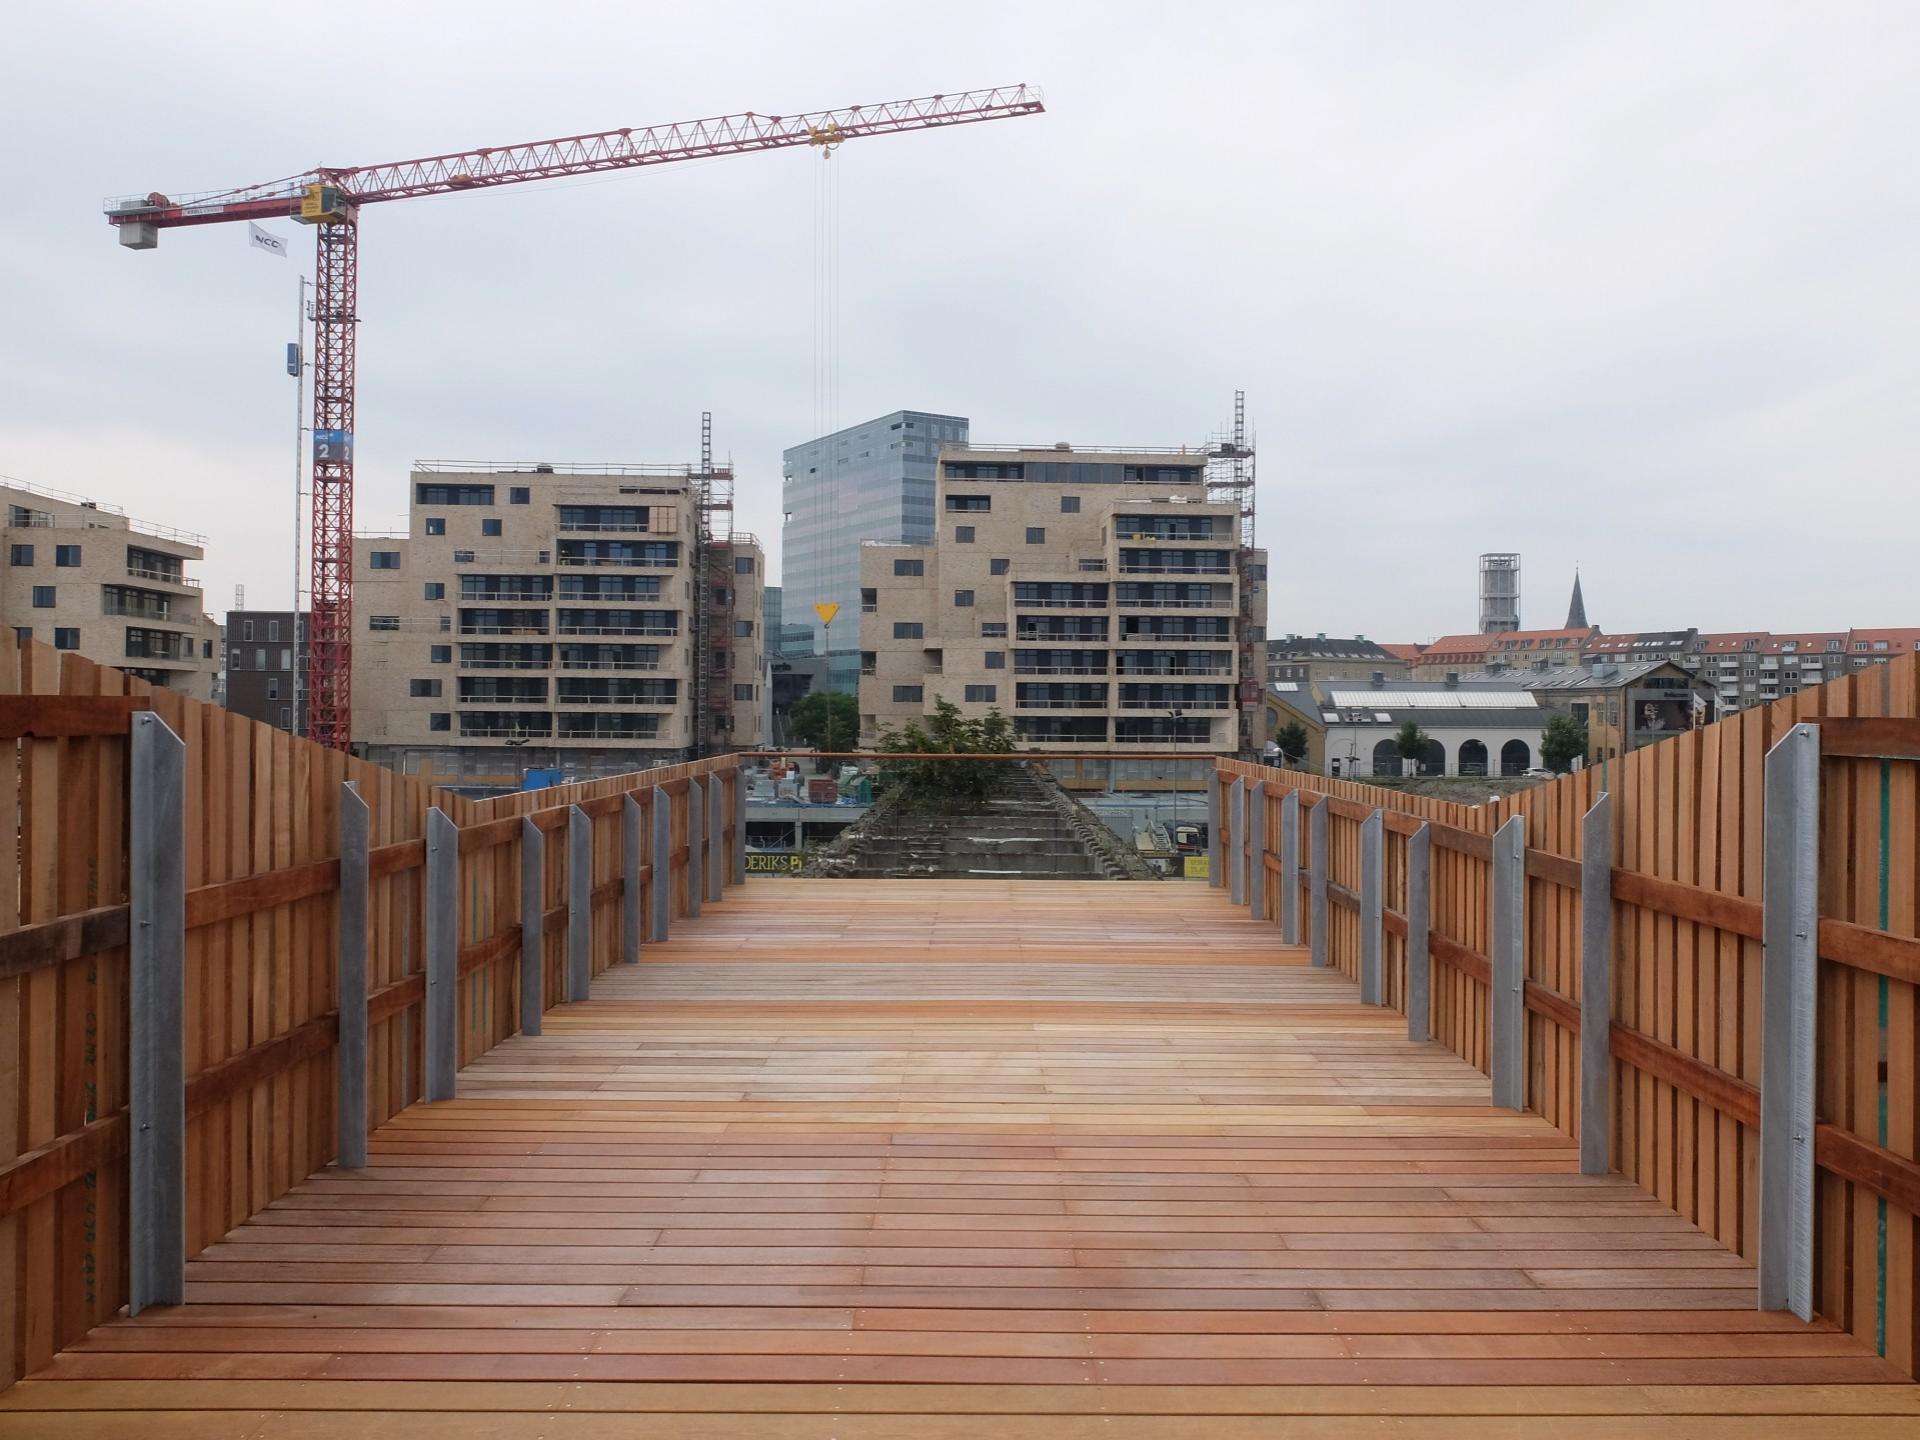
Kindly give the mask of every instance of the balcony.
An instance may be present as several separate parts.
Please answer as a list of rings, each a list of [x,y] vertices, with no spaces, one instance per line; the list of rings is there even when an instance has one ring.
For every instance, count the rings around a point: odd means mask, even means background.
[[[178,571],[154,568],[140,565],[129,564],[126,568],[126,573],[130,577],[197,591],[203,589],[201,580],[185,576]]]

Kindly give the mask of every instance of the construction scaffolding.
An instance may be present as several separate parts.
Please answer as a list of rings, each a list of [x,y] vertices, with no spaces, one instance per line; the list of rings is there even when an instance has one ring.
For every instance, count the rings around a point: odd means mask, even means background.
[[[1247,429],[1244,390],[1235,390],[1231,429],[1208,440],[1206,485],[1208,501],[1235,505],[1239,514],[1239,617],[1236,671],[1238,711],[1238,750],[1249,754],[1252,747],[1252,717],[1260,704],[1265,672],[1263,649],[1264,631],[1253,625],[1253,588],[1247,579],[1257,545],[1255,519],[1256,495],[1254,447]]]
[[[694,677],[692,755],[696,758],[732,749],[732,675],[730,662],[735,615],[734,544],[734,480],[731,462],[716,466],[713,454],[711,411],[702,412],[700,466],[691,478],[696,493],[698,521],[697,549],[688,566],[696,592],[693,607],[692,663]]]

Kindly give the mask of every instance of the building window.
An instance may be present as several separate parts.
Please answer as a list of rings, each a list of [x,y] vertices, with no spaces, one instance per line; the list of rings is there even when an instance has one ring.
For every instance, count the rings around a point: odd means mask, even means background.
[[[474,551],[457,549],[453,553],[453,560],[455,564],[469,564],[474,563]],[[546,563],[545,558],[545,552],[542,552],[542,564]]]
[[[442,681],[435,679],[425,679],[415,678],[409,680],[409,697],[414,698],[438,698],[442,693]]]
[[[972,684],[965,686],[964,701],[971,703],[994,703],[997,699],[997,686],[984,684]]]
[[[483,518],[481,526],[482,535],[486,537],[498,537],[502,535],[502,521],[497,518]]]
[[[30,544],[12,544],[10,552],[10,563],[16,567],[31,567],[34,563],[34,546]]]
[[[754,693],[754,686],[750,684],[735,684],[733,688],[733,696],[736,701],[751,701],[755,698]]]
[[[1007,622],[982,622],[980,626],[980,634],[982,638],[1004,638],[1007,634]]]
[[[1075,514],[1080,513],[1081,506],[1080,497],[1072,495],[1062,495],[1060,499],[1060,513],[1067,514]]]
[[[919,685],[894,685],[892,692],[893,701],[897,703],[921,703],[923,699],[923,687]]]
[[[904,559],[896,558],[893,562],[893,573],[895,577],[916,577],[924,575],[924,561],[920,559]]]
[[[954,539],[955,544],[971,544],[975,542],[975,526],[955,526]]]
[[[399,631],[399,617],[395,615],[369,615],[369,631]]]
[[[872,676],[876,674],[877,662],[877,653],[873,651],[861,651],[860,656],[861,662],[860,673],[865,676]]]
[[[423,586],[423,598],[428,601],[441,600],[445,598],[445,582],[425,582]]]
[[[246,641],[252,641],[254,638],[254,621],[251,619],[247,619],[242,622],[242,639]]]
[[[958,608],[971,608],[974,604],[974,591],[970,589],[959,589],[954,592],[954,605]]]
[[[945,509],[949,512],[989,512],[991,507],[989,495],[964,495],[950,494],[945,497]]]
[[[450,712],[434,712],[429,714],[429,731],[436,732],[450,731]]]
[[[489,484],[416,483],[415,504],[425,506],[492,506],[495,502],[495,487]]]
[[[430,646],[430,663],[441,664],[451,663],[451,645],[440,644]]]
[[[438,628],[440,633],[450,633],[450,616],[443,615],[439,617],[439,624]]]
[[[258,670],[264,670],[268,668],[267,656],[268,652],[265,647],[255,647],[255,663],[254,668]]]
[[[266,683],[266,698],[270,700],[278,700],[280,696],[279,689],[280,683],[278,677],[270,677]]]
[[[369,567],[375,570],[396,570],[400,568],[400,552],[395,550],[376,550],[369,553]]]
[[[1005,651],[985,651],[983,655],[984,668],[991,669],[1005,669]]]
[[[266,638],[271,642],[276,642],[279,638],[279,626],[277,620],[269,620],[267,624],[267,634]]]
[[[209,659],[213,657],[213,643],[211,639],[203,640],[203,649],[202,658]]]
[[[32,586],[31,601],[33,608],[54,608],[56,603],[56,587],[49,585],[41,586]]]
[[[428,536],[444,536],[446,532],[446,521],[444,517],[427,517],[424,522],[424,533]]]
[[[914,622],[896,621],[893,625],[893,639],[919,639],[924,638],[922,622]]]
[[[738,638],[750,638],[754,632],[754,621],[746,619],[735,620],[734,635]]]
[[[291,729],[291,716],[290,707],[282,706],[279,712],[279,727],[283,729]]]
[[[530,505],[530,487],[522,486],[513,486],[509,490],[510,504],[515,505]]]
[[[1041,545],[1046,543],[1046,531],[1044,527],[1027,527],[1025,534],[1027,545]]]
[[[750,576],[755,574],[755,561],[753,556],[749,555],[735,556],[734,571],[735,575],[745,575]]]
[[[55,546],[55,567],[73,568],[81,565],[81,547],[77,544],[64,544]]]
[[[56,627],[53,632],[53,647],[58,650],[78,650],[80,642],[80,631],[74,627]]]
[[[15,626],[14,632],[18,641],[30,641],[33,637],[33,631],[31,626]]]
[[[1010,566],[1010,559],[1003,557],[995,557],[990,560],[990,574],[994,576],[1000,576],[1008,573]]]
[[[293,667],[291,648],[283,647],[280,652],[280,669],[284,671],[291,671]]]

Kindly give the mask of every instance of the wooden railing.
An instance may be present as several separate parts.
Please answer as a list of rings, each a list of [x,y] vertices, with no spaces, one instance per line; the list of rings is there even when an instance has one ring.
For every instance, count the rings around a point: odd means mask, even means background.
[[[1762,1233],[1761,1095],[1791,1070],[1792,1019],[1808,1024],[1813,1132],[1807,1267],[1812,1309],[1850,1330],[1913,1376],[1920,1356],[1920,925],[1920,662],[1909,656],[1481,807],[1452,804],[1369,785],[1228,761],[1219,766],[1220,853],[1226,869],[1241,861],[1248,901],[1283,924],[1287,795],[1299,793],[1298,938],[1340,971],[1362,981],[1375,942],[1381,1002],[1404,1012],[1422,977],[1408,959],[1425,938],[1428,1003],[1410,1024],[1493,1076],[1497,1095],[1508,1066],[1521,1104],[1582,1141],[1589,1160],[1622,1173],[1762,1268],[1793,1265],[1794,1236]],[[1802,723],[1806,782],[1818,795],[1801,822],[1779,794],[1770,831],[1766,756]],[[1769,947],[1777,965],[1804,948],[1808,1013],[1772,1018],[1762,1002]],[[1312,934],[1312,808],[1326,823],[1325,929]],[[1515,905],[1519,986],[1493,984],[1501,959],[1501,907]],[[1606,878],[1607,904],[1583,907],[1584,825],[1608,846],[1589,873]],[[1511,821],[1519,882],[1506,894],[1494,878],[1498,832]],[[1583,1122],[1582,1007],[1607,1020],[1606,1044],[1591,1051]],[[1417,848],[1426,848],[1427,916],[1408,901]],[[1227,788],[1239,779],[1265,813],[1237,816]],[[1493,1053],[1508,1000],[1520,1047]],[[1595,994],[1582,996],[1587,952],[1606,961]],[[1381,831],[1374,881],[1364,833],[1377,812]],[[1798,883],[1809,913],[1797,928],[1786,904]],[[1805,842],[1797,868],[1792,824]],[[1366,903],[1378,883],[1378,922]]]
[[[132,1159],[153,1133],[129,1112],[168,1099],[137,1062],[156,1010],[132,1005],[131,953],[143,954],[143,982],[163,976],[147,919],[154,883],[135,879],[132,863],[178,869],[178,1091],[182,1258],[211,1243],[338,1155],[340,1143],[427,1095],[434,1026],[428,1021],[429,817],[437,809],[457,836],[449,939],[455,979],[448,1048],[456,1068],[493,1047],[588,980],[698,903],[691,879],[697,854],[712,888],[737,882],[743,791],[737,756],[475,802],[33,643],[0,651],[0,808],[18,816],[19,883],[0,900],[0,1383],[10,1383],[128,1303],[138,1285],[135,1232],[155,1217],[151,1187],[130,1194]],[[135,809],[153,806],[153,777],[136,775],[130,729],[150,713],[179,739],[178,842],[136,843]],[[365,901],[364,991],[341,991],[342,825],[349,781],[366,807],[365,862],[349,853],[344,878]],[[722,791],[704,798],[697,831],[687,802],[695,784]],[[523,906],[522,866],[531,854],[537,900]],[[361,1126],[337,1107],[343,1093],[365,1106]],[[175,1228],[163,1210],[158,1227],[163,1262]],[[342,1032],[362,1064],[342,1065]]]

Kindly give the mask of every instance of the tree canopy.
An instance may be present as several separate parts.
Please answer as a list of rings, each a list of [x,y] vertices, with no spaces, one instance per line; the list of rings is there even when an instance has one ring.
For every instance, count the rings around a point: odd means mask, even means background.
[[[1289,764],[1298,764],[1306,754],[1309,744],[1309,735],[1303,724],[1296,720],[1286,724],[1275,733],[1274,742],[1281,754]]]
[[[1573,759],[1586,753],[1589,744],[1587,725],[1567,714],[1557,713],[1549,717],[1543,730],[1540,745],[1541,755],[1547,767],[1557,773],[1567,773]]]
[[[792,705],[789,717],[789,728],[795,740],[822,750],[846,750],[855,748],[859,731],[859,710],[856,696],[836,691],[814,690],[802,696]]]
[[[950,701],[940,696],[932,714],[909,721],[899,729],[885,728],[880,734],[875,748],[892,754],[1000,754],[1015,750],[1012,722],[996,708],[981,717],[967,717]],[[995,762],[957,761],[915,761],[883,766],[883,784],[904,786],[910,804],[924,808],[940,808],[984,797],[1005,768]]]

